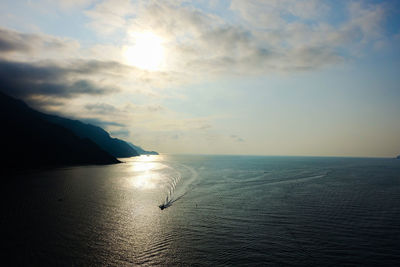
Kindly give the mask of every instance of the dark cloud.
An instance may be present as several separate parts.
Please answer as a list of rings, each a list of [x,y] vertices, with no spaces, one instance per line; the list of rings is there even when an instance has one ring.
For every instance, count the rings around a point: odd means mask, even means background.
[[[115,137],[124,138],[128,138],[130,135],[130,131],[128,130],[121,129],[123,130],[114,131],[110,132],[111,135]]]
[[[85,107],[87,110],[94,111],[98,113],[106,113],[115,112],[119,109],[116,108],[112,105],[104,103],[97,103],[95,104],[89,104],[85,105]]]
[[[22,33],[0,27],[0,91],[15,97],[23,99],[32,103],[36,100],[37,104],[51,105],[51,101],[72,98],[81,95],[101,95],[117,91],[117,87],[104,85],[111,78],[122,75],[127,67],[117,62],[108,61],[88,60],[60,61],[56,64],[52,61],[42,61],[32,62],[28,60],[29,55],[47,55],[48,52],[52,52],[58,60],[57,55],[68,55],[71,49],[76,49],[80,45],[75,41],[42,34],[32,34]],[[10,60],[10,53],[15,53],[26,58],[24,62]],[[101,76],[101,82],[95,82],[99,80]],[[45,103],[42,99],[46,99]]]
[[[112,61],[87,60],[76,60],[75,63],[75,67],[69,70],[73,73],[90,75],[92,74],[105,73],[117,75],[121,75],[121,73],[125,73],[127,71],[133,69],[130,67],[122,64],[118,62]]]
[[[114,126],[121,127],[125,127],[126,125],[120,123],[108,121],[100,120],[102,119],[92,118],[80,118],[79,120],[83,122],[97,126],[104,128],[108,126]]]
[[[0,52],[5,52],[26,51],[30,51],[31,49],[28,42],[27,38],[24,38],[21,34],[14,32],[1,28],[0,29]]]
[[[92,95],[100,95],[112,92],[117,91],[117,88],[109,87],[98,85],[88,79],[91,77],[83,78],[79,78],[76,74],[81,66],[88,72],[90,66],[82,64],[71,68],[52,64],[30,63],[15,62],[0,60],[0,82],[1,86],[0,90],[10,95],[20,98],[28,98],[33,95],[38,96],[49,96],[61,98],[71,98],[77,95],[87,94]],[[95,69],[91,71],[95,74]]]
[[[26,99],[25,100],[26,103],[30,106],[35,109],[46,113],[48,110],[52,110],[51,114],[52,113],[57,113],[57,110],[62,110],[67,103],[61,99],[56,99],[49,97],[43,96],[45,97],[37,97]],[[59,113],[60,116],[63,116],[63,113]]]

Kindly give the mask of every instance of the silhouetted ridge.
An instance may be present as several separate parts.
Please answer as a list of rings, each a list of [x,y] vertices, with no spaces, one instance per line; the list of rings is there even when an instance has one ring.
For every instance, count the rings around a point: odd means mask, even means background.
[[[105,164],[120,163],[117,159],[102,149],[88,138],[81,138],[77,136],[71,131],[61,126],[48,121],[43,118],[44,114],[34,110],[29,107],[23,102],[0,93],[0,112],[1,134],[0,143],[3,155],[2,164],[3,168],[10,169],[38,168],[46,166],[72,165],[89,164]]]
[[[145,150],[139,146],[137,146],[129,142],[126,143],[131,146],[134,149],[141,155],[159,155],[159,153],[155,151],[147,151]]]
[[[70,130],[78,136],[82,138],[88,138],[94,142],[103,149],[115,157],[126,157],[139,156],[139,153],[126,142],[117,138],[110,137],[109,133],[99,127],[76,120],[69,119],[53,115],[43,114],[44,118],[49,121],[56,124],[60,125]]]

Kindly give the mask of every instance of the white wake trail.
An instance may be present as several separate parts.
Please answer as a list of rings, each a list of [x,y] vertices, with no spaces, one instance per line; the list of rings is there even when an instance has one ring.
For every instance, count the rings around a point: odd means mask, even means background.
[[[183,171],[178,171],[176,167],[174,170],[176,171],[176,175],[171,175],[168,184],[167,195],[164,202],[159,206],[161,210],[169,207],[175,202],[182,198],[193,189],[193,182],[198,178],[198,174],[193,168],[183,164],[178,164],[178,166]],[[177,187],[180,190],[178,190],[182,194],[176,194]],[[188,172],[188,175],[182,175],[183,172]],[[183,176],[186,179],[182,179]]]

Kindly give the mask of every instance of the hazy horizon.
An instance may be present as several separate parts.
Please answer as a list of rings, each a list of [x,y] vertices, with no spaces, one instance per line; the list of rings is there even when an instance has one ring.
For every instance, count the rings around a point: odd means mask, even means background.
[[[384,156],[380,157],[376,156],[354,156],[332,155],[300,155],[302,154],[294,155],[289,155],[259,154],[220,154],[216,153],[212,154],[200,153],[175,153],[161,152],[158,154],[163,155],[167,155],[186,156],[184,155],[191,156],[236,156],[253,157],[251,156],[258,157],[278,157],[276,158],[283,157],[299,157],[299,158],[303,157],[308,158],[306,157],[314,158],[312,157],[319,158],[360,158],[381,159],[395,159],[398,155],[386,157]],[[143,157],[147,155],[142,155]]]
[[[32,107],[47,113],[56,114],[100,126],[113,136],[161,153],[178,154],[285,156],[383,157],[392,158],[400,154],[400,2],[377,0],[337,1],[301,0],[270,1],[206,0],[199,1],[87,0],[62,1],[41,0],[37,1],[1,1],[0,6],[0,71],[1,91],[25,101]]]

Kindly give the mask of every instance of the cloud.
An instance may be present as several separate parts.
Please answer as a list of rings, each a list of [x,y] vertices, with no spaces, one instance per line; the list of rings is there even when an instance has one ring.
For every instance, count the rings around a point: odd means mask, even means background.
[[[172,134],[174,135],[170,136],[170,139],[175,139],[176,140],[180,138],[180,135],[178,134]]]
[[[377,40],[381,38],[383,34],[383,29],[382,24],[384,20],[385,16],[385,8],[381,5],[366,5],[361,2],[350,2],[348,5],[348,11],[350,19],[348,24],[344,26],[342,30],[352,32],[358,31],[360,37],[359,41],[364,44],[371,41]]]
[[[117,111],[117,108],[116,108],[112,105],[105,103],[98,103],[94,104],[87,104],[86,103],[85,108],[90,111],[94,111],[101,114],[107,113],[108,114]]]
[[[16,56],[21,55],[23,60],[27,60],[27,56],[36,57],[43,57],[47,59],[52,58],[61,58],[63,53],[67,53],[70,57],[72,52],[80,48],[79,42],[66,38],[61,38],[43,34],[33,34],[23,33],[0,27],[0,57],[4,58],[10,56],[10,54],[15,57]]]
[[[61,7],[66,9],[77,8],[87,7],[88,6],[94,2],[96,1],[94,0],[58,0],[55,2],[61,6]]]
[[[179,2],[151,1],[147,2],[139,1],[135,15],[130,18],[125,18],[123,24],[128,34],[137,30],[146,31],[151,31],[165,38],[168,54],[173,56],[168,59],[169,69],[181,75],[204,79],[204,76],[236,75],[263,74],[273,71],[286,71],[311,70],[343,62],[349,57],[357,56],[356,49],[352,50],[352,46],[359,48],[364,45],[379,39],[380,27],[385,10],[379,5],[364,5],[359,2],[353,2],[343,7],[348,13],[348,18],[334,23],[324,18],[331,16],[333,11],[327,1],[310,0],[294,1],[290,0],[282,1],[252,1],[232,1],[230,7],[236,16],[234,22],[225,18],[194,7],[186,2]]]
[[[81,121],[86,123],[101,127],[106,128],[109,126],[125,127],[126,125],[113,121],[107,121],[96,118],[80,118]]]
[[[244,142],[246,141],[242,138],[236,135],[230,135],[230,138],[235,141],[238,142]]]
[[[321,18],[322,16],[326,15],[330,8],[325,1],[313,0],[271,0],[267,1],[257,0],[249,0],[245,1],[237,0],[231,0],[230,9],[236,12],[247,22],[256,28],[271,29],[276,29],[285,26],[287,23],[286,17],[290,17],[292,21],[305,20],[310,20],[314,21]]]
[[[31,50],[31,46],[29,45],[30,41],[34,40],[35,38],[30,35],[25,35],[10,31],[3,28],[0,28],[0,52],[8,52],[21,51],[28,52]]]
[[[77,95],[100,95],[118,91],[118,88],[102,85],[93,80],[87,78],[83,79],[75,75],[79,70],[79,66],[71,68],[59,66],[54,64],[28,63],[14,62],[0,60],[0,76],[1,90],[10,95],[23,98],[40,95],[45,96],[51,96],[59,98],[71,98]],[[82,71],[90,72],[87,66]]]
[[[130,135],[130,131],[128,130],[117,130],[119,131],[114,131],[110,132],[111,135],[115,137],[124,138],[128,138]]]
[[[339,6],[346,12],[343,19],[332,22],[334,10],[327,1],[309,0],[262,1],[258,0],[241,1],[231,0],[229,7],[232,12],[229,18],[218,12],[210,12],[212,7],[218,5],[208,2],[209,9],[202,9],[193,5],[191,1],[132,1],[126,0],[93,2],[84,0],[75,0],[70,4],[91,7],[84,11],[90,20],[89,24],[97,33],[105,35],[118,33],[113,42],[105,42],[82,48],[77,41],[40,34],[26,34],[0,28],[0,55],[11,61],[61,60],[82,59],[90,71],[106,71],[102,64],[110,66],[107,75],[120,75],[120,84],[135,86],[137,91],[158,94],[152,90],[190,83],[195,83],[206,78],[217,78],[223,75],[243,75],[262,74],[278,71],[288,72],[302,70],[310,70],[345,62],[348,58],[359,57],[361,48],[376,43],[382,42],[382,24],[386,13],[382,4],[365,4],[361,1],[353,1]],[[152,31],[164,39],[167,66],[162,71],[149,72],[124,65],[123,49],[132,43],[132,34],[139,31]],[[109,64],[114,61],[114,67]]]
[[[92,9],[85,12],[88,17],[93,20],[88,24],[99,34],[103,35],[107,35],[111,34],[120,29],[126,26],[126,19],[134,14],[135,14],[135,6],[128,0],[107,0],[99,3]]]
[[[88,24],[99,36],[93,39],[85,38],[82,44],[75,40],[38,33],[34,34],[18,32],[10,29],[0,28],[0,74],[1,90],[34,103],[46,110],[78,118],[86,116],[86,121],[107,128],[117,135],[140,134],[145,141],[159,135],[160,143],[165,143],[163,138],[188,140],[194,136],[199,140],[217,140],[212,116],[198,117],[191,112],[175,111],[168,108],[174,105],[165,98],[176,98],[185,99],[185,85],[231,76],[265,75],[274,72],[285,72],[308,71],[338,64],[355,59],[368,51],[369,45],[377,46],[384,36],[382,26],[386,12],[384,6],[378,3],[367,4],[363,1],[354,1],[332,5],[329,1],[308,0],[228,1],[200,1],[176,0],[172,1],[84,0],[55,2],[51,7],[69,9],[80,7],[86,17]],[[133,34],[143,31],[150,31],[162,37],[166,56],[166,67],[158,71],[147,71],[127,65],[123,51],[134,43]],[[225,133],[215,142],[225,141],[231,145],[235,142],[246,142],[242,137]],[[337,5],[340,9],[340,16],[335,16]]]
[[[65,97],[81,94],[105,93],[111,89],[134,92],[154,97],[176,97],[173,91],[163,92],[163,88],[171,88],[208,79],[217,79],[222,76],[264,74],[272,72],[287,72],[311,70],[340,63],[361,55],[362,48],[374,43],[379,44],[382,34],[381,27],[385,12],[384,8],[379,4],[367,5],[357,0],[342,6],[348,16],[340,21],[333,23],[326,19],[333,11],[328,2],[313,0],[291,1],[255,1],[231,1],[230,7],[233,18],[228,18],[208,10],[194,7],[190,1],[139,1],[133,2],[126,0],[113,1],[105,0],[84,11],[90,20],[90,25],[98,32],[106,35],[120,33],[114,44],[102,43],[87,47],[81,47],[77,41],[40,34],[27,34],[0,28],[0,57],[11,62],[30,62],[36,72],[38,68],[46,72],[44,60],[54,62],[56,75],[63,83],[48,79],[40,82],[33,80],[32,90],[42,94],[58,94]],[[123,48],[130,45],[131,35],[138,31],[152,31],[164,39],[167,66],[160,71],[151,72],[128,66],[124,63]],[[82,1],[82,5],[87,6],[90,2]]]
[[[334,9],[330,7],[327,1],[313,0],[307,0],[261,1],[257,0],[243,1],[232,0],[230,8],[234,11],[246,22],[248,22],[258,30],[268,31],[266,35],[268,37],[268,32],[272,32],[278,40],[279,45],[289,48],[298,46],[311,45],[325,45],[330,47],[334,47],[358,43],[360,42],[360,35],[365,37],[370,41],[375,38],[379,38],[382,32],[382,25],[385,12],[384,4],[365,4],[365,1],[351,1],[343,5],[339,5]],[[340,20],[331,18],[336,12],[342,12],[345,16]],[[277,16],[274,20],[278,23],[269,23],[263,19],[272,17]],[[267,37],[264,41],[268,41]]]
[[[160,105],[148,105],[147,108],[148,111],[151,112],[159,112],[165,110],[163,109],[165,108]]]

